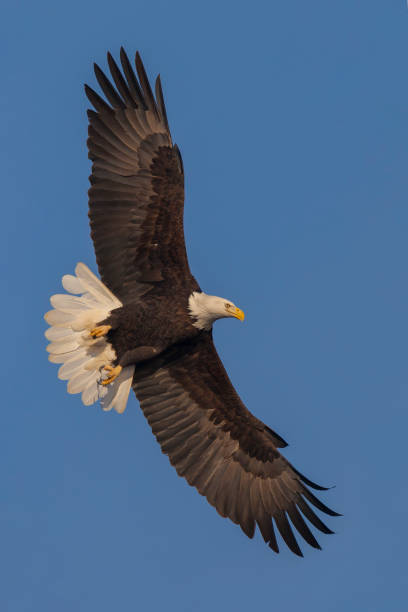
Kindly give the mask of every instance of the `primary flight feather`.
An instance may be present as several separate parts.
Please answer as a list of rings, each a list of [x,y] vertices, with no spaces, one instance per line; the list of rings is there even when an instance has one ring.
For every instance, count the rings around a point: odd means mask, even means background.
[[[66,294],[51,296],[53,309],[44,316],[51,327],[46,331],[50,361],[61,364],[58,376],[67,381],[69,393],[81,393],[84,404],[89,405],[99,400],[104,410],[124,411],[132,386],[156,438],[178,473],[207,498],[220,514],[238,524],[251,539],[257,526],[272,550],[279,551],[274,525],[290,549],[297,555],[302,555],[291,526],[314,548],[321,548],[305,519],[324,534],[332,533],[310,506],[332,516],[337,514],[317,499],[306,486],[323,490],[300,473],[277,450],[287,445],[282,438],[247,410],[231,383],[213,344],[212,327],[215,320],[226,317],[244,318],[243,312],[229,300],[203,293],[190,271],[185,247],[183,226],[184,178],[182,157],[172,141],[159,76],[153,94],[139,54],[135,58],[136,73],[122,48],[120,54],[121,70],[109,53],[107,58],[112,81],[95,64],[95,74],[105,99],[85,85],[86,93],[95,110],[89,110],[89,157],[92,161],[91,187],[89,191],[89,219],[101,281],[83,263],[77,264],[75,276],[65,275],[62,280]]]

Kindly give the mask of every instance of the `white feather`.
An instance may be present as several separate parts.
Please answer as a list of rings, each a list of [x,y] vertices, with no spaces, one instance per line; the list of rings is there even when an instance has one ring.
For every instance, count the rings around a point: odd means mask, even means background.
[[[83,391],[89,384],[94,378],[94,372],[90,371],[86,371],[82,370],[73,376],[68,382],[67,387],[68,393],[75,394]]]
[[[121,372],[121,378],[118,391],[116,395],[116,399],[114,405],[115,410],[120,414],[123,413],[126,407],[130,391],[134,373],[135,366],[129,366]]]
[[[89,359],[84,350],[84,353],[77,356],[75,353],[72,358],[67,360],[61,366],[58,371],[58,377],[62,380],[68,380],[74,376],[79,372],[85,370]]]
[[[76,267],[75,271],[83,286],[92,294],[97,297],[100,302],[104,301],[106,305],[114,308],[120,307],[122,304],[106,286],[91,272],[89,268],[82,263],[78,263]]]
[[[60,354],[50,353],[48,358],[50,362],[55,363],[64,363],[72,359],[76,358],[76,351],[70,351],[72,352],[62,353]]]
[[[64,339],[68,336],[72,335],[72,329],[68,328],[51,327],[46,330],[45,335],[48,340],[53,341],[58,341],[62,339]]]
[[[110,351],[108,347],[95,356],[86,364],[85,369],[99,370],[103,366],[112,363],[115,359],[114,351]]]
[[[66,358],[60,355],[55,355],[49,354],[48,357],[48,359],[51,363],[60,364],[65,362]]]
[[[74,318],[73,314],[63,312],[58,310],[49,310],[44,316],[44,318],[49,325],[57,327],[68,327],[68,325]]]
[[[86,406],[91,405],[96,402],[99,398],[98,386],[95,386],[95,381],[91,380],[87,387],[84,390],[81,397],[82,401]],[[97,382],[98,378],[96,381]]]
[[[68,356],[64,353],[64,360],[61,359],[59,362],[53,362],[63,364],[59,369],[58,374],[58,378],[60,372],[64,366],[72,372],[71,377],[78,370],[84,369],[89,359],[88,355],[87,355],[85,350],[83,351],[74,351]],[[59,354],[54,357],[61,357]],[[67,372],[63,369],[63,373]],[[65,377],[63,380],[67,380]]]
[[[99,323],[106,319],[109,314],[112,311],[106,308],[102,309],[89,308],[86,304],[86,308],[71,321],[71,328],[75,331],[80,331],[87,330],[89,331],[93,328]]]
[[[50,353],[55,355],[59,355],[71,352],[78,349],[79,345],[76,339],[74,337],[73,339],[67,338],[65,342],[53,342],[47,346],[46,350]]]
[[[104,410],[114,409],[120,413],[125,410],[134,372],[134,366],[129,366],[123,369],[118,377],[106,387],[100,384],[101,378],[109,376],[107,372],[101,373],[101,368],[106,365],[112,365],[116,360],[116,353],[105,337],[93,339],[88,332],[108,317],[111,311],[122,306],[120,300],[82,263],[78,263],[75,270],[77,276],[65,275],[62,279],[63,288],[70,294],[57,294],[51,297],[51,303],[54,308],[44,316],[50,327],[45,334],[50,343],[47,348],[50,361],[61,365],[58,371],[58,377],[63,380],[68,380],[67,389],[69,393],[82,393],[82,400],[85,405],[90,405],[100,400]]]
[[[68,293],[75,294],[80,294],[85,292],[83,285],[80,280],[76,277],[72,275],[64,275],[62,278],[62,283],[63,287]]]
[[[50,299],[51,304],[56,310],[60,310],[64,312],[71,313],[77,315],[79,311],[84,311],[84,302],[83,298],[65,294],[55,294]]]
[[[105,397],[101,399],[101,404],[104,411],[108,411],[114,408],[119,413],[123,413],[126,407],[127,402],[134,374],[135,366],[126,366],[121,372],[113,384],[117,383],[114,390],[113,385],[109,385],[108,392]]]

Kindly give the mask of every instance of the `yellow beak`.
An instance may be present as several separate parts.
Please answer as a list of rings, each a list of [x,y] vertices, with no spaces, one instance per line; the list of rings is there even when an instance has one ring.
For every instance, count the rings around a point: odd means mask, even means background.
[[[243,321],[245,317],[245,316],[244,312],[240,309],[238,308],[234,308],[236,309],[232,312],[231,313],[233,316],[241,321]]]

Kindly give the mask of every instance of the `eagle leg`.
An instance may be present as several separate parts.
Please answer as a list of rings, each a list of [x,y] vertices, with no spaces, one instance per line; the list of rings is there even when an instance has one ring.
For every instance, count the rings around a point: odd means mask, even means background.
[[[121,366],[124,367],[131,364],[135,365],[153,358],[159,355],[163,351],[162,347],[142,346],[129,350],[122,355],[119,361]]]
[[[106,334],[110,331],[111,327],[110,325],[103,325],[93,328],[90,332],[90,336],[93,338],[98,338],[108,335]]]
[[[105,386],[113,382],[119,375],[122,370],[122,366],[118,365],[115,367],[109,365],[105,365],[103,369],[109,372],[110,376],[106,379],[101,381],[101,384]]]

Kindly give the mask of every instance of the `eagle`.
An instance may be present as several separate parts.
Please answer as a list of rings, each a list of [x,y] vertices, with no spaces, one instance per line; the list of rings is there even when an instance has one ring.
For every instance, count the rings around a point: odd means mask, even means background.
[[[153,93],[140,56],[136,52],[134,69],[123,47],[120,54],[121,70],[109,52],[107,58],[111,79],[95,64],[95,74],[104,97],[85,84],[85,92],[94,110],[88,110],[89,128],[88,146],[92,169],[89,193],[89,220],[100,280],[82,263],[78,263],[74,274],[61,277],[65,293],[53,295],[50,300],[53,309],[46,313],[49,360],[60,365],[57,377],[66,381],[68,393],[80,393],[85,406],[99,401],[104,410],[124,411],[132,387],[155,437],[179,475],[198,490],[220,514],[238,524],[249,538],[253,538],[257,526],[264,540],[273,551],[279,552],[276,529],[293,554],[303,556],[293,529],[313,548],[321,549],[307,522],[325,534],[333,533],[316,514],[315,509],[331,516],[339,515],[322,503],[309,489],[327,490],[310,480],[291,465],[280,452],[288,443],[247,409],[232,385],[214,346],[212,328],[216,320],[229,317],[244,321],[244,312],[230,300],[203,292],[190,270],[185,245],[183,223],[184,191],[184,173],[181,153],[171,137],[159,75]]]

